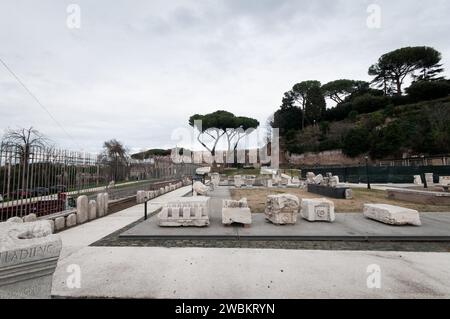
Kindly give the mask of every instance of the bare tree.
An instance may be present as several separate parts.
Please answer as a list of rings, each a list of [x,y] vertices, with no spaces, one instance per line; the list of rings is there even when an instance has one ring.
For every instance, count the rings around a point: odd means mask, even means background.
[[[16,151],[18,156],[20,160],[20,165],[22,168],[22,188],[28,187],[28,167],[30,158],[35,150],[45,148],[48,144],[49,140],[42,134],[37,130],[32,127],[27,128],[11,129],[7,129],[3,137],[3,144],[8,147]]]

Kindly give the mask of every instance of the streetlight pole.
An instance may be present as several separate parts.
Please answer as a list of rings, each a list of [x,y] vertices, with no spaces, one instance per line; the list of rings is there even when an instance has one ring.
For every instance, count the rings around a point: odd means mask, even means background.
[[[369,166],[368,159],[369,159],[367,155],[365,158],[366,165],[366,169],[367,183],[367,189],[371,189],[370,179],[369,172]]]
[[[426,189],[428,188],[428,184],[426,178],[425,171],[424,173],[425,161],[425,157],[426,156],[422,155],[422,163],[421,178],[423,175],[423,180],[425,190]]]

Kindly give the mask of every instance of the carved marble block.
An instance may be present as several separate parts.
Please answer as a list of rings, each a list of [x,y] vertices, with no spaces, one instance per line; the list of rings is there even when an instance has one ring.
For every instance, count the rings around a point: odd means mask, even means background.
[[[61,250],[61,240],[59,236],[52,234],[52,226],[50,221],[37,221],[35,222],[21,223],[5,222],[0,224],[0,299],[19,298],[50,298],[51,294],[52,279]]]
[[[212,173],[211,176],[211,180],[212,186],[213,184],[216,189],[219,186],[220,182],[220,174],[218,173]]]
[[[256,176],[252,175],[246,175],[244,179],[244,184],[247,186],[254,186],[256,178]]]
[[[306,176],[307,180],[307,183],[310,184],[315,184],[314,179],[316,175],[312,172],[307,172]]]
[[[319,221],[333,222],[335,220],[334,203],[328,199],[322,198],[315,199],[302,199],[301,204],[301,208],[300,212],[302,217],[307,220],[312,222]]]
[[[244,198],[239,201],[233,200],[223,200],[222,213],[222,223],[226,225],[230,225],[234,223],[238,223],[246,225],[250,225],[252,222],[252,218],[250,209],[248,206],[247,200]]]
[[[295,224],[297,221],[297,216],[299,211],[300,203],[299,199],[295,196],[290,194],[282,194],[280,195],[269,195],[267,196],[265,213],[266,219],[277,225],[290,224]]]
[[[420,175],[414,175],[414,184],[417,185],[421,185],[423,184],[422,179]]]
[[[409,209],[398,206],[389,205],[385,204],[364,204],[364,216],[371,219],[379,221],[386,224],[393,225],[406,225],[408,224],[416,226],[420,226],[421,222],[419,214],[417,210]]]
[[[196,181],[195,183],[194,181],[193,187],[194,195],[197,195],[206,196],[209,189],[209,187],[205,185],[201,182],[200,181]]]
[[[209,226],[209,209],[210,197],[193,197],[191,198],[181,199],[177,201],[173,201],[166,204],[158,215],[158,225],[165,227],[178,227],[182,226],[187,227],[191,226],[198,227]]]
[[[439,179],[439,184],[442,186],[450,186],[450,176],[440,176]]]
[[[282,174],[280,175],[281,181],[280,180],[281,184],[281,185],[286,186],[290,183],[291,179],[291,176],[290,176],[286,174]]]
[[[328,186],[332,187],[336,187],[340,183],[339,178],[338,176],[331,176],[330,178],[329,176],[328,182]]]
[[[243,184],[244,186],[244,181],[241,175],[235,175],[234,178],[234,186],[238,188],[240,188]]]
[[[316,175],[313,179],[313,183],[315,184],[319,184],[323,183],[324,179],[323,175],[321,174]]]

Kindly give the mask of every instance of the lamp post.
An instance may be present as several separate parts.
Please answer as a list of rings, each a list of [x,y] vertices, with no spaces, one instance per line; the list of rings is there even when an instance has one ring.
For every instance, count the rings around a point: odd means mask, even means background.
[[[368,158],[369,160],[368,156],[365,156],[366,169],[367,185],[367,189],[369,189],[370,191],[371,187],[369,173],[369,167]]]
[[[424,170],[425,162],[425,157],[424,155],[420,156],[422,157],[422,165],[421,176],[423,176],[423,178],[424,188],[427,189],[428,187],[428,186]]]

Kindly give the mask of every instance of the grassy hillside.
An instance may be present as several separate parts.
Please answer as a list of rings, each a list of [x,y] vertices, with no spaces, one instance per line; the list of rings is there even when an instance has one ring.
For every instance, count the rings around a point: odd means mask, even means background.
[[[396,106],[390,103],[383,108],[374,112],[362,114],[353,113],[343,120],[331,122],[322,122],[316,125],[307,127],[302,131],[291,130],[284,133],[283,140],[287,150],[292,153],[301,154],[305,152],[317,152],[336,149],[341,149],[348,155],[352,157],[367,153],[373,158],[398,157],[404,153],[415,154],[439,154],[450,153],[450,97],[440,99]]]

